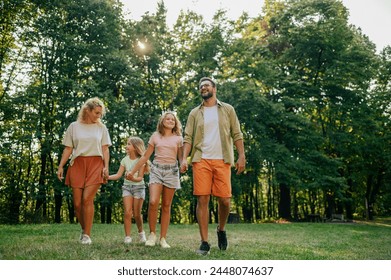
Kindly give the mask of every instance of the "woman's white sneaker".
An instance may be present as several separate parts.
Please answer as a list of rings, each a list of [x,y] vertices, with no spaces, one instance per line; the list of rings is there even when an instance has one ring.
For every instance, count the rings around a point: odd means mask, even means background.
[[[83,234],[81,241],[81,245],[82,244],[90,245],[92,242],[91,238],[86,234]]]

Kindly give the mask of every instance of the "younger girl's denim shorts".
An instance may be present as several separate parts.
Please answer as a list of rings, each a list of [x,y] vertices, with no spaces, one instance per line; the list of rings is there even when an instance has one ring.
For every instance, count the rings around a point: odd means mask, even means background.
[[[131,196],[137,199],[141,199],[145,200],[145,194],[146,194],[144,185],[126,185],[122,186],[122,197]]]

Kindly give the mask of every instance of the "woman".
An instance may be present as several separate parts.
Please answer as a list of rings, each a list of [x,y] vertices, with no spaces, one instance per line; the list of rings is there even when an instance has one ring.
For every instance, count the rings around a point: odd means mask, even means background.
[[[77,121],[70,124],[66,132],[62,143],[65,147],[58,168],[57,175],[60,181],[62,181],[64,173],[63,167],[71,156],[71,158],[65,180],[65,184],[72,187],[75,214],[81,226],[82,231],[81,240],[81,244],[91,244],[91,232],[94,216],[94,199],[99,188],[109,176],[109,146],[111,146],[111,140],[107,129],[101,120],[105,113],[105,107],[102,101],[97,98],[91,98],[86,101],[79,112]]]

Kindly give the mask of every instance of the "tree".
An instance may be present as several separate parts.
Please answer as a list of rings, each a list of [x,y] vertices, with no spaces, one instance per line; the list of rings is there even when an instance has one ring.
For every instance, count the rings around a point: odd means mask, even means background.
[[[337,211],[343,211],[343,204],[347,198],[346,193],[347,185],[339,163],[343,162],[342,154],[344,149],[342,143],[348,143],[352,140],[351,125],[356,121],[352,117],[352,112],[362,105],[362,100],[373,76],[374,46],[353,28],[348,26],[346,8],[339,2],[331,0],[325,1],[288,1],[286,10],[273,17],[271,27],[274,35],[270,39],[270,45],[280,66],[282,81],[280,87],[283,94],[280,98],[289,102],[287,109],[301,112],[307,116],[323,137],[323,145],[316,147],[329,158],[322,168],[324,172],[324,178],[317,174],[317,180],[324,193],[328,216]]]

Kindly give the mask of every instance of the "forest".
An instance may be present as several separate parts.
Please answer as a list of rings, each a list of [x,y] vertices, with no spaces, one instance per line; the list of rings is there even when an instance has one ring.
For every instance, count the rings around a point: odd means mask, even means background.
[[[391,103],[391,45],[379,50],[359,28],[348,23],[349,12],[339,0],[265,0],[258,17],[252,18],[245,13],[235,20],[228,19],[225,10],[216,10],[212,22],[207,23],[201,14],[183,10],[172,27],[167,25],[167,11],[164,1],[159,2],[154,13],[145,13],[139,21],[128,19],[119,0],[0,0],[0,224],[42,223],[76,223],[73,211],[71,190],[56,178],[57,167],[63,150],[62,139],[69,124],[76,120],[78,111],[86,99],[97,96],[104,101],[108,111],[103,121],[108,128],[113,144],[110,148],[110,174],[115,173],[123,156],[127,137],[139,136],[146,142],[155,130],[158,118],[163,111],[175,111],[184,127],[191,109],[202,102],[197,89],[199,78],[211,75],[217,82],[217,97],[234,106],[242,126],[247,163],[245,173],[232,176],[233,194],[231,211],[244,223],[256,223],[281,220],[304,221],[312,214],[329,220],[333,214],[342,214],[349,220],[391,216]],[[121,191],[122,179],[102,185],[95,202],[96,221],[103,223],[122,223],[123,216]],[[174,196],[171,223],[195,223],[195,199],[192,193],[192,168],[181,176],[182,189]],[[217,203],[213,198],[210,203],[210,222],[217,221]],[[145,215],[148,203],[143,203]]]

